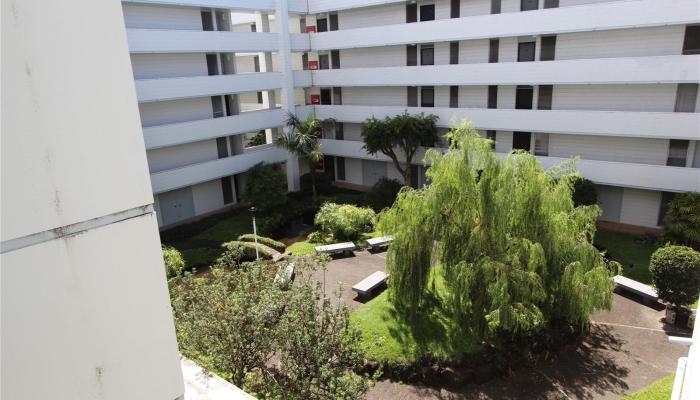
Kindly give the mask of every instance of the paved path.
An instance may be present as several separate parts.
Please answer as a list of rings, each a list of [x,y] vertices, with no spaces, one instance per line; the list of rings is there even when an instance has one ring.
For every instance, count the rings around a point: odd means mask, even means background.
[[[582,399],[599,400],[617,399],[626,394],[634,392],[674,372],[677,358],[687,354],[687,347],[668,344],[668,335],[661,321],[663,310],[652,308],[641,303],[640,299],[614,294],[613,310],[594,313],[592,318],[594,322],[591,333],[579,348],[564,352],[533,369],[520,369],[508,378],[498,378],[481,385],[469,385],[451,390],[439,388],[411,385],[386,380],[378,382],[368,393],[368,399],[505,399]],[[352,257],[335,259],[329,265],[325,275],[327,292],[331,293],[338,288],[338,281],[344,281],[347,287],[341,299],[353,309],[361,306],[350,287],[375,271],[384,269],[385,253],[371,254],[363,250]],[[321,281],[324,273],[317,271],[315,277]]]

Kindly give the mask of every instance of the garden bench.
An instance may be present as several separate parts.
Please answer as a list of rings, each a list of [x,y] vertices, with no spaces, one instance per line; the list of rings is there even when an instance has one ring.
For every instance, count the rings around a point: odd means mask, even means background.
[[[376,271],[352,287],[352,290],[358,293],[362,297],[370,295],[374,289],[384,284],[388,280],[389,275],[384,272],[380,271]]]
[[[658,295],[656,290],[650,286],[642,283],[620,275],[616,275],[613,279],[617,287],[619,287],[623,289],[639,295],[643,297],[645,301],[649,300],[654,302],[658,301]]]
[[[342,243],[337,243],[329,245],[319,246],[315,247],[315,251],[319,253],[324,253],[329,255],[343,253],[349,253],[355,250],[357,248],[353,242],[344,242]]]
[[[280,268],[277,273],[274,280],[275,283],[283,287],[287,287],[294,279],[294,263],[289,263],[285,266]]]
[[[388,247],[389,243],[393,241],[394,240],[393,236],[382,236],[384,237],[371,238],[366,241],[368,245],[371,249],[384,248]]]

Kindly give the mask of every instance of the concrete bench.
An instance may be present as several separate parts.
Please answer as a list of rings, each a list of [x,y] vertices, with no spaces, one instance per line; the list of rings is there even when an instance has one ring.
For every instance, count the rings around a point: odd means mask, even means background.
[[[293,281],[294,277],[294,263],[289,263],[285,266],[280,268],[277,273],[274,280],[275,283],[283,287],[287,287]]]
[[[375,249],[388,247],[389,243],[393,241],[395,239],[391,236],[382,236],[384,237],[371,238],[366,241],[369,247],[374,250]]]
[[[646,300],[649,300],[654,302],[658,301],[658,295],[656,290],[650,286],[642,283],[620,275],[616,275],[613,279],[617,287],[623,289],[641,296]]]
[[[380,271],[376,271],[352,287],[352,290],[356,292],[361,296],[367,296],[371,294],[373,290],[385,283],[388,279],[389,275],[384,272]]]
[[[315,247],[315,251],[319,253],[323,253],[331,255],[334,254],[349,253],[355,250],[357,248],[353,242],[344,242],[342,243],[337,243],[329,245],[319,246]]]

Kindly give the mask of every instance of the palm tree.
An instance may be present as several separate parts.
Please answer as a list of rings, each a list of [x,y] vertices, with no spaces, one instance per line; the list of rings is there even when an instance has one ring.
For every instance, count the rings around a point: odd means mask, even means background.
[[[305,120],[301,120],[293,114],[287,113],[286,125],[289,129],[288,134],[280,136],[276,141],[276,145],[285,149],[290,153],[308,163],[310,168],[312,191],[314,204],[317,198],[315,179],[315,165],[324,159],[319,141],[323,129],[335,126],[335,120],[331,119],[321,119],[314,115],[310,115]]]

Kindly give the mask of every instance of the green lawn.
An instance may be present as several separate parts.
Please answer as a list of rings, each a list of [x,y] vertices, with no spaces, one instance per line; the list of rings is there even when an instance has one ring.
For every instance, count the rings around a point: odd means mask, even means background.
[[[309,254],[313,254],[315,252],[315,248],[319,244],[310,243],[307,241],[299,241],[301,242],[296,242],[287,247],[287,251],[291,252],[292,255],[297,256],[301,256]]]
[[[236,212],[219,221],[212,226],[194,236],[193,239],[198,240],[210,240],[224,242],[235,240],[241,235],[247,233],[252,233],[252,218],[249,212],[242,210]]]
[[[431,287],[435,288],[432,299],[412,317],[405,317],[389,302],[387,290],[359,308],[351,314],[351,323],[361,331],[363,337],[361,346],[367,357],[373,360],[391,362],[412,362],[429,353],[441,360],[450,359],[457,355],[477,351],[479,347],[478,341],[471,337],[456,325],[444,305],[444,280],[439,269],[434,269],[431,279]]]
[[[676,375],[672,374],[631,395],[625,397],[623,400],[668,400],[671,396],[674,378]]]
[[[187,267],[204,266],[209,266],[222,254],[222,249],[202,248],[195,248],[191,249],[185,249],[180,252],[185,260]]]
[[[608,256],[622,264],[623,270],[623,275],[643,283],[651,284],[651,274],[649,270],[649,264],[651,255],[659,245],[647,243],[636,243],[634,239],[640,236],[638,235],[602,230],[598,230],[595,239],[595,243],[607,249]]]

